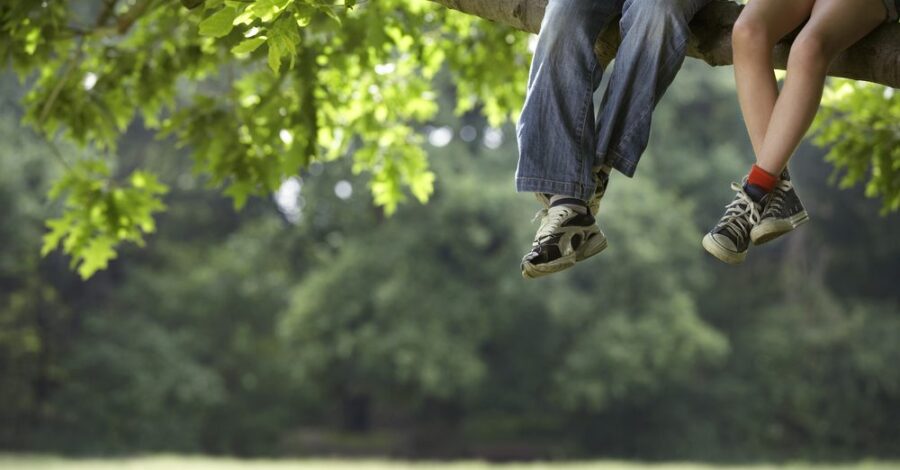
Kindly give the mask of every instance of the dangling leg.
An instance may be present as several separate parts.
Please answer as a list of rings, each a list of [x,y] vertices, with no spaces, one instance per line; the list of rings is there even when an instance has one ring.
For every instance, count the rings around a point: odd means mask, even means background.
[[[755,0],[744,8],[733,29],[732,37],[736,86],[740,105],[755,154],[758,155],[762,147],[778,96],[777,84],[772,67],[774,46],[785,36],[798,27],[809,17],[815,0]],[[782,229],[758,239],[757,243],[762,243],[788,232],[809,219],[795,192],[789,174],[770,174],[754,166],[743,184],[734,186],[737,194],[733,202],[727,206],[725,215],[703,240],[703,246],[712,254],[721,260],[733,264],[742,262],[753,239],[753,231],[761,221],[765,206],[763,200],[769,192],[776,191],[784,203],[783,208],[790,208],[792,213],[776,222]]]
[[[557,272],[572,266],[578,261],[597,254],[606,247],[606,238],[597,226],[588,202],[595,193],[597,185],[591,171],[596,140],[592,94],[599,84],[604,67],[596,58],[593,48],[596,39],[618,13],[620,0],[551,0],[547,8],[531,70],[526,102],[517,128],[520,154],[516,180],[518,191],[535,192],[545,207],[541,212],[542,220],[530,252],[521,260],[523,277],[533,278]]]
[[[808,220],[808,215],[797,196],[789,177],[785,178],[787,163],[808,130],[818,109],[828,69],[836,55],[862,38],[884,21],[887,12],[881,0],[816,0],[809,19],[791,48],[784,88],[775,105],[762,143],[757,151],[757,162],[751,171],[747,187],[757,192],[749,194],[759,200],[765,199],[761,220],[751,231],[751,238],[755,245],[765,243],[791,231]],[[783,177],[773,185],[755,184],[760,180],[764,182],[779,174]]]
[[[613,72],[601,106],[598,130],[598,144],[595,165],[607,164],[627,175],[632,176],[649,140],[652,112],[679,70],[684,60],[690,32],[688,24],[693,17],[710,0],[625,0],[621,23],[622,41],[617,54]]]
[[[811,10],[810,18],[792,46],[785,85],[772,110],[768,111],[764,87],[753,88],[753,79],[762,80],[761,66],[752,62],[761,60],[759,55],[754,56],[737,43],[752,40],[736,35],[735,60],[742,106],[757,156],[757,161],[743,187],[735,186],[737,196],[719,223],[703,240],[703,246],[712,254],[725,262],[736,263],[744,259],[750,241],[759,245],[787,233],[809,219],[785,170],[788,161],[807,131],[818,108],[828,68],[837,54],[860,39],[885,20],[884,4],[879,0],[816,0],[806,4]],[[803,19],[802,11],[792,11],[797,4],[787,4],[780,0],[754,0],[746,13],[749,23],[784,24],[784,28],[790,28],[785,16],[793,14],[798,26]],[[761,89],[764,96],[755,96]]]

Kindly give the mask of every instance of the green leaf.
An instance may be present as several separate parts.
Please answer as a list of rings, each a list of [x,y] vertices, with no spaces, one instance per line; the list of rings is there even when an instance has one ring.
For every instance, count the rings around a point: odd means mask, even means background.
[[[320,11],[324,12],[327,16],[339,24],[342,24],[342,20],[334,10],[333,7],[325,5],[325,6],[320,7]]]
[[[281,61],[282,51],[277,44],[270,42],[268,46],[268,64],[271,70],[275,73],[279,73],[281,65]]]
[[[28,33],[25,38],[25,52],[29,55],[33,55],[36,50],[41,37],[39,28],[32,28]]]
[[[231,49],[231,52],[235,54],[247,54],[254,51],[264,43],[266,42],[266,36],[260,36],[252,38],[243,40],[241,43]]]
[[[435,173],[428,171],[415,174],[409,183],[410,189],[412,193],[420,203],[426,203],[433,192],[434,188],[434,183],[436,178]]]
[[[89,278],[99,270],[105,269],[108,265],[108,262],[116,257],[116,253],[113,247],[116,241],[108,237],[93,238],[84,249],[82,253],[83,260],[78,269],[79,275],[85,280]]]
[[[213,14],[204,20],[199,25],[199,33],[203,36],[219,38],[228,35],[232,30],[234,26],[234,21],[237,15],[236,9],[227,6]]]
[[[68,233],[71,222],[70,217],[64,217],[64,218],[48,220],[45,225],[51,230],[43,236],[43,245],[41,249],[41,255],[46,256],[57,247],[64,236]]]
[[[247,13],[252,15],[260,19],[264,22],[270,22],[282,12],[293,0],[256,0],[254,4],[247,8]]]
[[[276,21],[268,31],[268,37],[267,44],[269,48],[268,53],[268,63],[270,67],[274,72],[278,73],[281,67],[283,57],[290,57],[292,68],[297,51],[297,45],[301,39],[300,33],[296,22],[289,19],[284,18]]]

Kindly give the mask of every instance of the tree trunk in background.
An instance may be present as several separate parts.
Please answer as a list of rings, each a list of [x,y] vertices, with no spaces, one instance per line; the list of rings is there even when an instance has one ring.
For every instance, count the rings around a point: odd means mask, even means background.
[[[830,70],[830,75],[879,83],[900,89],[900,24],[895,23],[881,27],[839,57]],[[693,35],[688,52],[689,56],[700,59],[714,66],[732,64],[731,31],[742,6],[727,0],[714,0],[708,6],[701,10],[691,24]],[[474,15],[532,33],[539,31],[547,0],[430,0],[456,10]],[[595,47],[601,60],[608,63],[614,56],[619,43],[618,28],[610,28],[598,41]],[[775,67],[783,70],[786,66],[791,36],[776,47]]]
[[[370,407],[371,401],[368,395],[350,392],[342,394],[341,411],[342,423],[342,430],[350,432],[365,432],[369,430],[371,426],[371,418]]]

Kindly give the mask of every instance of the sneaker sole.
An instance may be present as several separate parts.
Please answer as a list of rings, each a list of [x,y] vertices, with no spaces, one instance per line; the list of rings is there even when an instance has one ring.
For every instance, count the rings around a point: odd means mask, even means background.
[[[742,253],[735,253],[723,247],[708,233],[702,240],[702,247],[709,253],[721,261],[733,265],[741,264],[746,258],[746,252]]]
[[[522,274],[525,279],[533,279],[556,273],[572,267],[576,264],[576,253],[572,253],[550,262],[536,265],[529,262],[522,263]]]
[[[751,240],[754,245],[762,245],[792,231],[810,220],[807,211],[803,211],[790,218],[774,220],[768,219],[763,221],[751,230]]]
[[[601,231],[584,243],[573,253],[550,262],[537,265],[527,262],[522,264],[522,274],[525,279],[533,279],[556,273],[572,267],[578,262],[585,260],[600,253],[608,247],[608,241],[602,231]]]

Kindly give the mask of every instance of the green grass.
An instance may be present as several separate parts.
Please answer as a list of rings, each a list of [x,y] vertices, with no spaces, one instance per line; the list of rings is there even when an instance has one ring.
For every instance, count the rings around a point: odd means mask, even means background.
[[[803,464],[724,466],[686,463],[646,464],[609,461],[556,463],[491,464],[480,462],[439,463],[427,462],[410,462],[379,460],[243,460],[220,458],[171,456],[161,456],[114,459],[70,459],[57,457],[0,455],[0,470],[162,470],[289,470],[293,469],[316,470],[484,470],[489,469],[512,470],[721,470],[900,470],[900,462],[866,462],[854,464]]]

